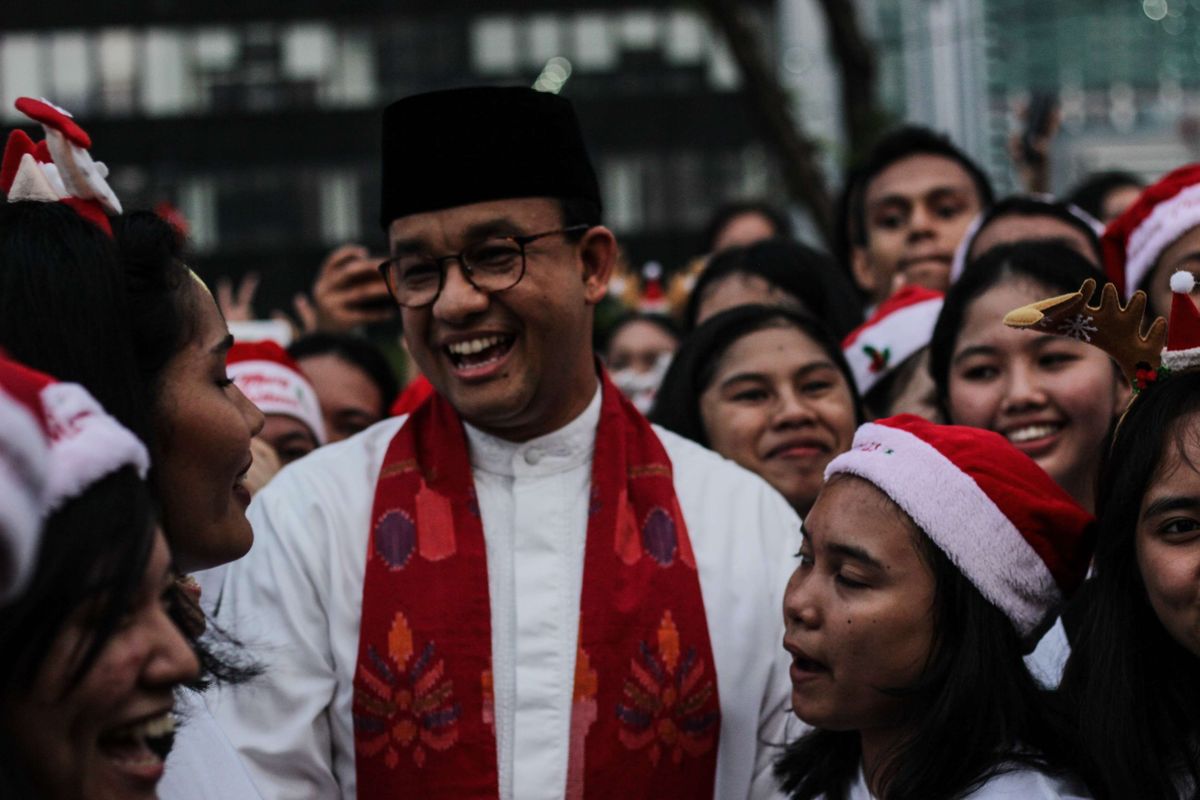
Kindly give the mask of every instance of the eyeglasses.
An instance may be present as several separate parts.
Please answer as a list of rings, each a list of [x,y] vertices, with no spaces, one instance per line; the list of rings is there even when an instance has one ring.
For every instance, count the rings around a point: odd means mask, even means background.
[[[437,257],[424,253],[406,253],[387,260],[378,266],[392,296],[399,305],[406,308],[418,308],[430,305],[436,301],[445,283],[446,263],[456,259],[461,266],[463,277],[477,290],[484,293],[501,292],[514,286],[524,277],[526,262],[526,246],[535,241],[552,235],[579,233],[592,228],[591,224],[580,224],[535,234],[493,237],[471,244],[458,253]]]

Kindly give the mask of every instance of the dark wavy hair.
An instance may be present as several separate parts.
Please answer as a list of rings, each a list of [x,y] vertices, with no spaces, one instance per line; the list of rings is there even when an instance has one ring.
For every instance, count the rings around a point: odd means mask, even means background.
[[[722,356],[736,341],[755,332],[777,328],[795,328],[814,341],[841,372],[853,400],[856,424],[861,424],[865,418],[854,380],[839,344],[816,318],[792,308],[760,305],[747,305],[728,309],[717,314],[700,325],[686,338],[677,352],[656,395],[654,405],[648,416],[650,421],[706,447],[710,446],[700,411],[700,396],[711,384]]]
[[[1073,769],[1071,736],[1054,695],[1041,687],[1025,665],[1021,640],[1010,620],[982,594],[922,531],[915,535],[917,551],[934,574],[933,643],[922,675],[913,686],[880,688],[905,699],[907,736],[881,758],[881,783],[887,787],[882,800],[951,800],[970,793],[998,773],[1023,766],[1051,773]],[[789,745],[774,767],[786,793],[797,800],[845,800],[862,758],[859,732],[816,729]]]
[[[355,335],[318,332],[305,335],[289,345],[287,351],[296,360],[325,355],[331,355],[361,371],[378,389],[382,401],[379,415],[385,418],[399,391],[398,381],[387,359],[377,346],[367,339]]]
[[[1082,209],[1098,220],[1103,221],[1103,206],[1109,194],[1117,189],[1131,187],[1140,190],[1145,187],[1144,181],[1131,173],[1120,171],[1105,171],[1088,175],[1067,194],[1065,201]]]
[[[1060,243],[1038,241],[1000,245],[991,249],[969,264],[958,282],[950,287],[930,340],[929,369],[937,389],[938,402],[944,419],[954,422],[949,410],[949,379],[951,362],[967,311],[972,303],[991,289],[1013,279],[1028,280],[1046,288],[1046,296],[1077,291],[1087,278],[1096,279],[1098,288],[1104,285],[1105,279],[1099,268],[1073,249]],[[1096,296],[1089,302],[1099,302]]]
[[[143,440],[149,440],[151,425],[140,373],[128,356],[133,347],[129,305],[117,251],[112,239],[65,204],[23,201],[0,204],[0,346],[13,358],[58,379],[84,384],[102,407]]]
[[[1066,203],[1040,197],[1023,195],[1012,195],[997,202],[983,212],[982,217],[968,245],[968,258],[975,241],[991,223],[999,219],[1009,217],[1045,217],[1055,219],[1062,222],[1080,233],[1088,243],[1093,259],[1093,263],[1098,266],[1103,263],[1103,255],[1098,234],[1090,221],[1080,215]],[[1027,241],[1055,242],[1060,240],[1050,238],[1036,238]]]
[[[852,284],[827,254],[806,245],[785,239],[771,239],[740,247],[733,247],[714,255],[699,276],[691,292],[684,313],[685,331],[694,328],[701,303],[714,285],[732,276],[749,276],[762,278],[771,286],[793,297],[802,308],[821,321],[840,340],[862,322],[862,307]]]
[[[1200,660],[1169,635],[1151,606],[1136,554],[1136,532],[1142,502],[1172,447],[1182,454],[1187,439],[1200,436],[1200,425],[1184,423],[1200,411],[1200,372],[1180,373],[1140,393],[1116,430],[1100,470],[1098,500],[1099,529],[1092,584],[1060,687],[1080,740],[1082,770],[1098,800],[1177,800],[1183,797],[1178,780],[1191,780],[1192,799],[1200,796]]]
[[[711,253],[719,236],[734,218],[747,214],[756,214],[766,219],[771,225],[775,237],[790,239],[793,235],[793,228],[787,215],[778,208],[764,201],[758,200],[743,200],[725,203],[715,210],[704,227],[699,244],[699,253]]]

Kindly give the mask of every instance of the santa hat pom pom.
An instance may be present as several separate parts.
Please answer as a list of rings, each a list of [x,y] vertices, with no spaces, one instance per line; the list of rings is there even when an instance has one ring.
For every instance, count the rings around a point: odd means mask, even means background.
[[[1190,294],[1193,290],[1195,286],[1195,276],[1189,271],[1185,270],[1181,270],[1174,273],[1170,279],[1170,287],[1172,292],[1180,294]]]

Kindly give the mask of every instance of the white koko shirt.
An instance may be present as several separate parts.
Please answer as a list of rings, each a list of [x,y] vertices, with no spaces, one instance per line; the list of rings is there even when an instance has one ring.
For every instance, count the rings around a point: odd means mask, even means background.
[[[217,621],[245,643],[268,667],[260,681],[223,691],[213,705],[216,716],[244,758],[264,799],[356,797],[352,705],[369,523],[377,477],[388,445],[405,418],[383,421],[348,441],[324,447],[281,472],[254,500],[249,513],[256,537],[251,553],[228,569]],[[518,445],[466,427],[487,550],[500,797],[532,800],[564,796],[591,467],[601,399],[599,391],[585,413],[559,431]],[[677,435],[656,428],[674,467],[676,490],[696,557],[717,672],[722,714],[715,796],[723,799],[780,797],[770,768],[790,715],[789,660],[782,649],[782,597],[800,540],[798,518],[785,500],[757,476]]]

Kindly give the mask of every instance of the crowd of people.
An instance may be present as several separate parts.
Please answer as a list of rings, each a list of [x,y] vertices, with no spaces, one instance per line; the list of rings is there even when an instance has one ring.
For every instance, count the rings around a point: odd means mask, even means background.
[[[80,124],[48,101],[17,101],[45,138],[10,134],[0,176],[0,510],[0,796],[7,798],[668,798],[878,800],[1022,798],[1200,799],[1200,408],[1200,164],[1180,167],[1147,186],[1130,174],[1098,173],[1069,194],[996,197],[987,174],[945,136],[911,125],[887,132],[847,178],[833,254],[796,240],[788,217],[762,202],[723,207],[704,232],[703,255],[672,275],[631,273],[604,218],[600,187],[569,100],[526,88],[476,87],[406,96],[383,111],[380,215],[387,255],[349,244],[332,252],[291,319],[257,320],[253,282],[210,289],[187,265],[185,236],[163,217],[121,208]],[[390,357],[358,331],[396,319],[410,373],[401,389]],[[602,330],[595,312],[619,293],[629,307]]]

